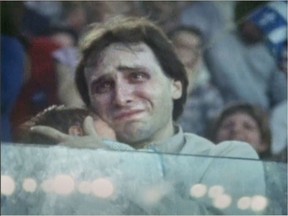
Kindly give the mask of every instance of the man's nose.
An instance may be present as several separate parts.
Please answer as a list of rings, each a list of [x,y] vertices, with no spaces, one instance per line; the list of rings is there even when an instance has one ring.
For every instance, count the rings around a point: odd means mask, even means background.
[[[133,87],[126,82],[121,80],[116,83],[115,90],[114,103],[119,106],[124,106],[131,102],[133,97]]]

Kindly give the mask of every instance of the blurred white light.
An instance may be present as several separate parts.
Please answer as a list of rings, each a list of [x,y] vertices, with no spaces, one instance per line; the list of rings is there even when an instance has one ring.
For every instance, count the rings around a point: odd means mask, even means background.
[[[203,184],[196,184],[192,186],[190,190],[190,195],[193,197],[199,198],[205,196],[205,195],[207,192],[207,186]]]
[[[60,174],[55,177],[53,181],[53,191],[58,194],[63,195],[67,195],[71,193],[72,193],[75,188],[75,184],[74,180],[71,176],[62,174]]]
[[[13,194],[15,190],[15,182],[12,177],[11,177],[7,175],[1,175],[1,196],[2,194],[8,196],[9,196]]]
[[[92,191],[95,196],[103,198],[109,198],[114,192],[114,186],[112,182],[109,179],[105,178],[99,178],[92,182]]]
[[[208,192],[208,196],[211,198],[216,198],[218,196],[223,194],[224,193],[224,189],[223,186],[217,185],[210,187]]]
[[[146,186],[141,188],[141,192],[143,200],[142,201],[147,205],[156,205],[163,197],[168,195],[171,192],[172,188],[171,182],[158,182],[157,184],[149,185],[148,187]]]
[[[159,202],[163,196],[163,193],[160,193],[162,192],[156,189],[149,189],[151,190],[146,190],[143,195],[144,200],[142,200],[146,203],[145,204],[151,205],[155,204]]]
[[[253,196],[251,200],[251,209],[254,211],[262,211],[267,207],[268,203],[268,201],[266,197],[258,195],[254,196]]]
[[[87,181],[84,181],[80,182],[78,186],[78,190],[80,193],[87,194],[91,193],[92,187],[91,183]]]
[[[246,210],[246,209],[250,208],[251,204],[251,198],[246,196],[247,197],[242,197],[238,200],[237,205],[238,208],[242,210]]]
[[[25,178],[22,185],[24,191],[32,193],[35,192],[36,188],[37,188],[37,184],[35,180],[32,178]]]
[[[215,207],[220,209],[224,209],[228,207],[229,207],[232,201],[232,199],[229,195],[225,194],[221,194],[221,195],[216,196],[213,201],[214,208]]]

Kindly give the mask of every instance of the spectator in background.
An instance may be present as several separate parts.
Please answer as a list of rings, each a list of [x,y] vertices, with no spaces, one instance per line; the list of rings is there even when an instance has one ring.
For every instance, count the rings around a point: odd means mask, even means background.
[[[287,162],[287,148],[288,144],[287,133],[287,97],[283,102],[278,105],[272,110],[270,119],[272,134],[272,153],[276,155],[279,159],[281,161]],[[287,81],[287,43],[286,41],[286,45],[282,51],[282,54],[279,61],[281,70],[285,75]]]
[[[265,43],[268,49],[275,60],[279,69],[279,70],[274,73],[284,72],[280,75],[284,74],[283,79],[287,81],[287,1],[273,1],[269,2],[266,2],[249,15],[242,24],[241,33],[246,40],[256,42],[261,42]],[[279,160],[286,161],[287,163],[287,96],[286,99],[274,107],[271,112],[272,145],[272,153],[278,156]]]
[[[180,26],[169,33],[169,35],[175,47],[176,52],[186,68],[189,84],[187,90],[187,99],[183,113],[179,119],[179,122],[185,131],[188,132],[195,133],[201,136],[205,135],[208,123],[222,110],[224,103],[219,91],[210,81],[210,75],[203,60],[203,53],[204,39],[201,33],[197,28]]]
[[[41,13],[42,11],[34,7],[36,6],[34,5],[43,4],[39,1],[30,1],[29,3],[27,2],[24,3],[25,7],[25,14],[23,18],[23,24],[21,30],[26,37],[31,38],[29,37],[34,37],[47,36],[48,33],[51,25],[51,21],[48,16],[45,15]]]
[[[87,14],[88,23],[102,22],[112,17],[117,16],[135,16],[139,15],[140,11],[139,12],[140,9],[136,5],[140,2],[130,1],[93,1],[91,2],[82,2]]]
[[[88,22],[87,12],[85,7],[84,6],[85,2],[73,1],[64,1],[63,3],[62,1],[63,7],[63,8],[61,16],[59,22],[55,25],[67,27],[71,29],[79,35],[82,31],[84,27]]]
[[[140,1],[139,5],[141,9],[141,15],[147,17],[151,20],[158,24],[158,25],[162,27],[165,32],[168,32],[175,28],[179,25],[179,20],[180,8],[179,2],[175,1]]]
[[[12,115],[13,127],[14,129],[20,124],[26,121],[39,112],[51,105],[56,104],[61,104],[57,94],[58,89],[57,82],[57,76],[55,70],[55,64],[52,53],[61,48],[75,46],[77,37],[73,34],[71,30],[66,28],[54,28],[50,30],[50,36],[34,37],[30,38],[30,44],[28,48],[28,52],[30,77],[23,87],[18,99],[13,109]]]
[[[55,26],[59,26],[72,29],[78,34],[82,31],[83,27],[87,24],[87,13],[84,6],[84,2],[64,1],[27,1],[24,3],[26,7],[23,23],[22,29],[25,34],[30,37],[34,37],[47,36],[50,34],[50,29]]]
[[[228,106],[222,111],[218,117],[211,128],[210,135],[211,140],[217,143],[222,142],[226,140],[234,140],[243,141],[249,143],[256,151],[261,159],[271,159],[271,132],[269,127],[269,123],[268,116],[263,110],[257,107],[247,103],[237,103]]]
[[[200,30],[203,34],[205,47],[206,47],[208,43],[217,37],[220,33],[224,31],[225,20],[218,9],[216,3],[212,2],[204,1],[192,1],[184,7],[182,9],[180,13],[180,25],[189,26],[194,27]]]
[[[25,1],[24,5],[25,3],[26,8],[32,10],[42,16],[47,18],[51,23],[52,25],[58,22],[59,22],[61,15],[63,12],[63,6],[64,6],[62,1]],[[30,21],[34,21],[35,23],[35,19]]]
[[[76,46],[70,46],[72,47],[68,47],[62,48],[57,50],[52,54],[55,61],[56,67],[57,85],[58,87],[57,92],[57,96],[60,102],[64,105],[70,107],[83,107],[85,106],[76,88],[75,81],[74,83],[76,66],[78,63],[78,59],[80,58],[80,54]]]
[[[24,11],[24,7],[22,2],[10,2],[6,1],[4,2],[0,2],[1,6],[1,141],[12,142],[11,131],[11,113],[14,106],[19,95],[24,81],[25,73],[25,52],[24,47],[19,38],[20,34],[20,28],[23,15]]]
[[[56,129],[64,133],[74,136],[83,136],[85,131],[84,126],[84,121],[87,116],[92,114],[89,110],[78,108],[72,108],[66,107],[62,105],[58,106],[53,105],[44,110],[33,117],[29,120],[19,126],[17,135],[16,142],[20,143],[41,144],[51,144],[55,145],[59,143],[59,142],[46,136],[41,134],[33,133],[30,128],[37,125],[48,126]],[[110,129],[106,125],[101,119],[94,117],[94,125],[97,131],[99,131],[103,138],[108,138],[111,140],[115,139],[114,132]]]
[[[243,37],[246,41],[254,43],[256,42],[263,41],[267,46],[271,54],[274,58],[279,68],[281,68],[281,62],[282,54],[286,48],[287,38],[287,2],[283,1],[273,1],[271,2],[267,2],[254,10],[245,18],[244,22],[240,24],[241,26],[240,32]]]
[[[231,27],[237,27],[235,24],[239,24],[243,19],[259,5],[258,2],[243,2],[237,2],[235,9],[235,23],[231,25],[225,22],[225,18],[218,7],[216,5],[222,2],[193,2],[181,12],[181,23],[185,25],[197,27],[201,30],[205,38],[205,50],[204,54],[207,65],[212,77],[212,81],[219,89],[226,103],[233,101],[244,101],[259,106],[268,111],[277,104],[284,100],[287,96],[286,90],[287,84],[283,74],[277,73],[278,68],[274,58],[271,55],[264,42],[252,43],[248,43],[242,38],[239,30],[243,25],[239,25],[239,29],[230,28]],[[242,13],[240,18],[238,13],[242,5],[251,6],[244,14]]]

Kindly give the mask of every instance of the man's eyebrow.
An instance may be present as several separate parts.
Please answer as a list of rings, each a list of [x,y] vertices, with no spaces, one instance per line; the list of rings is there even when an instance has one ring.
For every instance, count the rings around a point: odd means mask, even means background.
[[[137,65],[133,66],[135,65],[131,66],[120,65],[116,68],[121,72],[125,72],[142,71],[148,71],[148,69],[146,67]],[[93,77],[93,82],[104,79],[108,78],[112,76],[112,75],[108,73],[106,74],[102,74],[98,76]]]
[[[130,71],[141,70],[145,70],[146,71],[147,70],[146,67],[140,66],[134,65],[136,66],[123,66],[121,65],[116,68],[120,71]]]
[[[93,78],[91,82],[91,84],[98,83],[99,83],[107,79],[111,78],[111,75],[109,74],[103,74],[98,77]]]

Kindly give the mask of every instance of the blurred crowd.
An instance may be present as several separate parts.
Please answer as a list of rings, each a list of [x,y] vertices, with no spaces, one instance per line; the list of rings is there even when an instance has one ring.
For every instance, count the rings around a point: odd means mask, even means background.
[[[166,32],[174,46],[177,54],[186,68],[189,81],[188,96],[184,111],[179,121],[185,131],[203,136],[217,143],[226,140],[239,140],[248,142],[258,152],[260,159],[287,162],[287,2],[283,1],[172,1],[27,1],[18,2],[1,0],[1,140],[11,142],[19,141],[19,126],[52,105],[62,105],[73,108],[85,108],[79,96],[74,83],[74,74],[79,58],[78,44],[81,40],[81,36],[89,29],[89,24],[96,24],[116,16],[144,16],[156,22]]]

